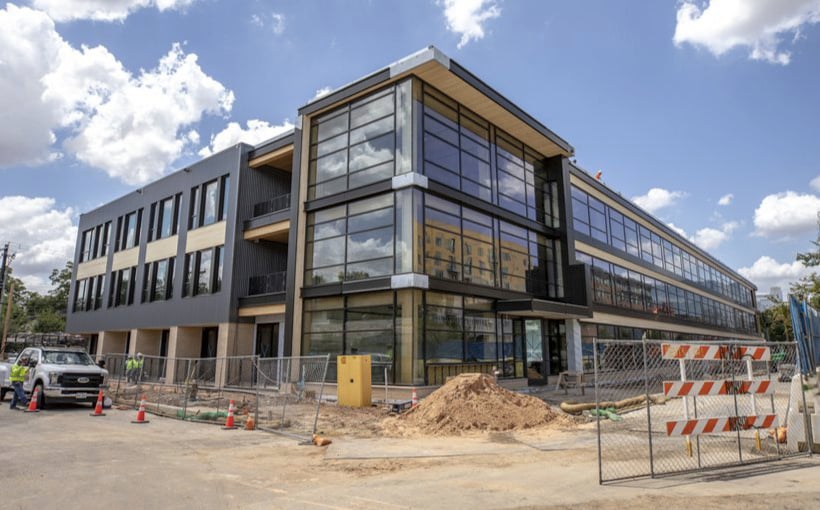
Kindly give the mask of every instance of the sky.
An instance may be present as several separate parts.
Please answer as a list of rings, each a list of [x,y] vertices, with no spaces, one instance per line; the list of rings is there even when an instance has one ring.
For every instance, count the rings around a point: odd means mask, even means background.
[[[574,146],[578,164],[592,173],[601,170],[603,181],[757,284],[762,293],[808,273],[794,258],[817,238],[820,197],[820,0],[606,1],[537,0],[295,1],[249,0],[20,0],[0,6],[0,241],[11,243],[14,272],[32,290],[46,291],[50,272],[73,257],[79,215],[236,142],[259,143],[293,126],[298,108],[314,97],[362,77],[430,44],[438,47]]]

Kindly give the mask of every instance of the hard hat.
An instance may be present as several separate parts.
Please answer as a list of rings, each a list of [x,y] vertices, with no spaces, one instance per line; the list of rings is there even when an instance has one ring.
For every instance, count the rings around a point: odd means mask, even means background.
[[[137,353],[137,357],[141,357],[143,356],[141,352],[139,353]]]

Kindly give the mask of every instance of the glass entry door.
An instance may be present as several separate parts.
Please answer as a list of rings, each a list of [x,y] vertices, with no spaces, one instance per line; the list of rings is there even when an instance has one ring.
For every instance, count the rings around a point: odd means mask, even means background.
[[[548,375],[557,375],[561,372],[567,370],[567,352],[566,329],[564,320],[546,320],[547,328],[548,366]]]
[[[526,344],[527,377],[528,383],[533,385],[546,384],[546,377],[548,373],[548,364],[543,331],[543,320],[534,319],[536,320],[529,319],[524,321]]]

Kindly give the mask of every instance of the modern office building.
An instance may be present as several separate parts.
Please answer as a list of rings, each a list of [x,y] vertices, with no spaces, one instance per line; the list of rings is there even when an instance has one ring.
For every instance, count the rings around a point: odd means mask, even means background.
[[[377,365],[390,367],[389,380],[398,385],[434,385],[461,371],[497,371],[513,384],[538,383],[564,370],[591,370],[592,338],[760,338],[755,317],[754,285],[576,166],[570,144],[432,46],[301,107],[297,129],[255,147],[240,143],[81,216],[68,318],[68,331],[90,335],[95,353],[140,352],[172,357],[279,356],[318,354],[372,354]]]

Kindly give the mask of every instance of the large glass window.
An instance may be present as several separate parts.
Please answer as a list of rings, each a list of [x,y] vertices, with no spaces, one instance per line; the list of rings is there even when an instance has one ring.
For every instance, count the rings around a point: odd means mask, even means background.
[[[752,290],[726,274],[707,264],[677,244],[663,238],[659,235],[598,200],[576,186],[571,186],[573,227],[576,232],[610,245],[618,250],[640,258],[646,262],[724,297],[748,308],[752,308]]]
[[[408,170],[405,163],[409,155],[408,141],[409,129],[399,123],[410,124],[409,107],[411,82],[408,81],[372,94],[312,120],[308,198],[312,199],[327,196],[390,178],[394,175]],[[401,159],[397,168],[397,153]]]
[[[495,204],[517,214],[558,228],[560,219],[557,182],[547,179],[544,163],[545,158],[513,137],[501,131],[482,118],[429,85],[422,84],[423,171],[429,178],[478,198]]]
[[[430,194],[426,194],[424,210],[424,251],[425,273],[433,277],[503,288],[542,296],[563,297],[563,273],[560,260],[560,241],[548,238],[541,234],[513,224],[495,219],[491,216]]]
[[[668,316],[748,333],[756,333],[754,315],[692,292],[594,257],[582,252],[576,252],[577,261],[591,266],[593,277],[593,301],[597,304],[642,311],[656,315]]]
[[[309,286],[340,281],[349,281],[394,274],[394,197],[393,192],[312,213],[308,217],[308,239],[306,251],[306,281]]]

